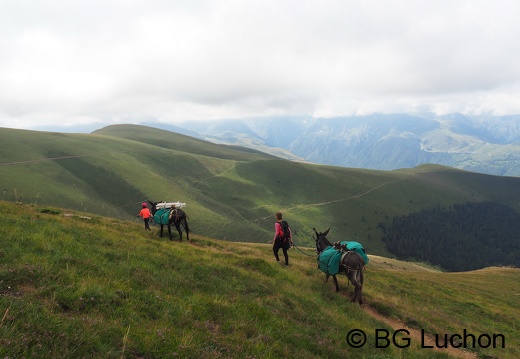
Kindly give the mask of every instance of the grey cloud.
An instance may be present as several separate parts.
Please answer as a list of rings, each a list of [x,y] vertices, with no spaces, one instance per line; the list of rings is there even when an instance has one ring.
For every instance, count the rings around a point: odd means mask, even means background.
[[[406,111],[424,105],[439,111],[467,111],[494,110],[500,113],[519,113],[520,69],[516,40],[520,34],[520,25],[516,19],[520,6],[516,1],[498,0],[454,1],[398,0],[318,1],[257,0],[244,2],[228,1],[57,1],[44,0],[33,3],[10,1],[1,13],[0,54],[0,126],[22,118],[26,123],[70,119],[92,120],[160,117],[165,121],[274,114],[337,114]]]

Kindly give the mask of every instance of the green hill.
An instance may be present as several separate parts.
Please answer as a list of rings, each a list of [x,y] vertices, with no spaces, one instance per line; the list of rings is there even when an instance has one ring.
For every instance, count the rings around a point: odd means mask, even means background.
[[[0,174],[3,188],[1,199],[20,203],[62,207],[120,219],[135,219],[143,200],[183,201],[188,204],[186,208],[193,233],[228,241],[267,243],[272,239],[274,213],[280,209],[291,225],[297,245],[313,246],[312,228],[322,229],[331,228],[330,240],[353,240],[361,242],[370,253],[390,256],[382,240],[381,222],[390,224],[393,218],[428,209],[460,203],[489,201],[503,204],[520,213],[520,178],[483,175],[440,166],[424,165],[416,168],[393,171],[379,171],[325,166],[287,161],[247,149],[213,144],[170,132],[147,127],[131,125],[108,126],[92,134],[71,134],[1,129]]]
[[[0,355],[5,358],[338,358],[445,358],[464,355],[460,350],[435,349],[409,333],[418,330],[439,337],[442,346],[444,334],[469,334],[480,340],[474,349],[469,338],[470,358],[514,358],[520,357],[520,309],[518,305],[519,269],[495,268],[463,273],[443,273],[414,264],[372,255],[365,274],[364,296],[368,306],[361,307],[348,301],[353,288],[347,285],[344,277],[339,278],[342,291],[337,295],[331,282],[325,283],[313,257],[291,249],[291,267],[281,268],[273,259],[270,245],[221,241],[194,234],[192,242],[171,242],[144,231],[140,223],[34,204],[24,205],[0,201]],[[367,337],[367,343],[358,349],[348,345],[346,338],[353,329],[363,330]],[[395,341],[387,342],[381,339],[387,332],[391,341],[396,331]],[[483,340],[488,337],[494,339],[493,346]],[[399,327],[388,326],[391,321],[397,322]],[[301,251],[313,253],[301,246]]]

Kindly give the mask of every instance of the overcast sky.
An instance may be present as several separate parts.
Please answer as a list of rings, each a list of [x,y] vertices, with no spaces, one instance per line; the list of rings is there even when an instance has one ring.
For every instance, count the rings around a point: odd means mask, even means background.
[[[499,115],[520,113],[520,1],[512,0],[294,0],[183,0],[0,0],[0,127],[33,128],[37,126],[97,123],[135,123],[152,120],[174,123],[187,120],[289,115],[324,117],[358,114],[407,112],[426,107],[439,114],[452,112],[475,113],[491,111]]]

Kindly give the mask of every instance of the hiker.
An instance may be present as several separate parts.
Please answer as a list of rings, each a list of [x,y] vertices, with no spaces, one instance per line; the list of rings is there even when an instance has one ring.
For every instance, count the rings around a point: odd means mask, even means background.
[[[292,241],[292,232],[291,232],[287,222],[283,220],[282,213],[278,211],[275,215],[276,219],[275,228],[275,232],[273,242],[273,252],[277,262],[281,264],[278,254],[280,248],[282,249],[285,259],[285,267],[289,266],[288,250],[293,242]],[[285,235],[283,229],[285,225],[287,232]]]
[[[149,224],[150,217],[152,216],[151,212],[150,211],[147,207],[147,205],[146,203],[142,203],[142,208],[140,212],[137,216],[138,217],[142,217],[144,222],[145,228],[145,230],[147,230],[151,231]]]

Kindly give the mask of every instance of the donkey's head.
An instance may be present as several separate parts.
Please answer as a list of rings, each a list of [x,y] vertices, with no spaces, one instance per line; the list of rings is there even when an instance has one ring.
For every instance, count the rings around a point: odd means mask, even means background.
[[[148,202],[150,205],[151,206],[150,209],[153,215],[154,214],[158,211],[157,210],[156,206],[158,202],[153,202],[149,200],[148,201]]]
[[[333,245],[328,241],[326,237],[330,230],[330,228],[328,229],[324,232],[323,233],[317,232],[315,228],[312,229],[314,230],[316,237],[315,241],[316,243],[316,248],[319,253],[320,253],[328,247]]]

